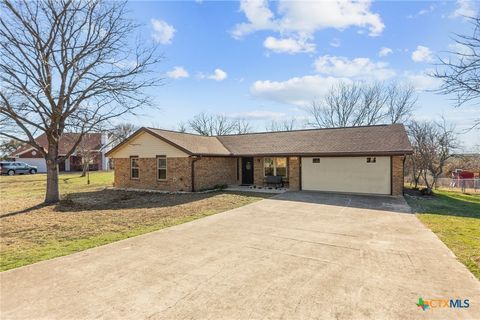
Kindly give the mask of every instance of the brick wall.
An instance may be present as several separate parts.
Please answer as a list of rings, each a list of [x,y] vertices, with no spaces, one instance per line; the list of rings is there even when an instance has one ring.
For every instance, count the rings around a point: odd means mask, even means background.
[[[113,159],[115,167],[115,174],[114,183],[115,187],[126,188],[149,189],[168,191],[191,191],[191,158],[183,157],[179,158],[167,157],[167,180],[163,181],[157,180],[156,158],[139,158],[139,179],[130,179],[130,158],[117,158]],[[229,184],[233,185],[241,183],[237,181],[236,162],[236,158],[216,157],[201,157],[195,163],[195,190],[198,191],[211,188],[217,185]]]
[[[217,185],[233,185],[240,184],[241,180],[237,180],[237,158],[221,157],[200,157],[195,163],[195,190],[198,191],[211,188]]]
[[[37,150],[33,149],[18,156],[18,158],[43,158],[43,155]]]
[[[288,162],[288,177],[289,183],[288,188],[291,190],[300,190],[300,158],[298,157],[289,157]]]
[[[156,158],[139,158],[139,179],[130,179],[130,158],[117,158],[113,159],[115,167],[115,171],[114,186],[122,188],[153,189],[167,191],[191,191],[191,159],[186,157],[177,158],[169,157],[167,160],[167,181],[161,181],[157,180],[157,173]]]
[[[403,191],[404,181],[404,177],[403,156],[392,156],[392,195],[397,196],[402,195]]]
[[[264,170],[263,165],[264,167],[263,157],[254,157],[254,185],[259,186],[263,186],[264,182]]]

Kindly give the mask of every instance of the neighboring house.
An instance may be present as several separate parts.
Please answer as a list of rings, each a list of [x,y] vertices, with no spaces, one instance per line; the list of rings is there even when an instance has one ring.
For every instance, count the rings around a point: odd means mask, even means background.
[[[452,172],[461,171],[467,171],[472,172],[476,177],[480,176],[480,154],[476,153],[469,153],[467,154],[453,154],[447,161],[445,165],[444,174],[445,177],[449,177]]]
[[[108,170],[108,159],[105,155],[105,147],[107,143],[106,135],[99,133],[89,133],[84,136],[80,145],[72,155],[67,159],[59,164],[59,171],[82,171],[83,167],[83,162],[82,153],[89,156],[90,160],[89,169],[93,171],[98,170]],[[35,148],[30,145],[25,144],[12,153],[11,157],[18,161],[24,162],[38,167],[38,172],[46,172],[46,162],[41,153]],[[64,156],[72,148],[78,137],[79,133],[65,133],[60,137],[59,146],[59,155]],[[48,144],[47,136],[43,134],[38,137],[34,140],[47,151]]]
[[[211,188],[217,185],[252,185],[263,188],[267,176],[281,176],[285,185],[291,190],[310,190],[372,194],[401,195],[403,190],[405,155],[413,153],[403,124],[384,125],[346,128],[318,129],[216,136],[211,137],[151,128],[141,128],[105,155],[113,159],[115,170],[114,186],[123,188],[150,189],[172,191],[196,191]]]

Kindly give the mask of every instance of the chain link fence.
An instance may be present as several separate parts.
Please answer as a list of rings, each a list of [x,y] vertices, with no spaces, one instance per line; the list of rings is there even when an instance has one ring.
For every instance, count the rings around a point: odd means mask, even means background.
[[[461,179],[443,178],[439,178],[436,184],[437,188],[452,190],[464,192],[480,192],[480,178],[470,179]]]

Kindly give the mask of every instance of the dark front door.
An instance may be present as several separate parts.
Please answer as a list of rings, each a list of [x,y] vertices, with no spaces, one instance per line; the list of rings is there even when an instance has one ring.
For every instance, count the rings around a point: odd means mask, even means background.
[[[253,157],[243,157],[242,160],[242,185],[249,185],[253,184],[254,178],[254,174],[253,176],[254,171],[253,168],[254,166]]]

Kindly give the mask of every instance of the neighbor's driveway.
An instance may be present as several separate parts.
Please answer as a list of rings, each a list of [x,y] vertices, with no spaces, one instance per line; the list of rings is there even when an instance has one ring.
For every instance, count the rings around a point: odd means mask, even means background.
[[[408,209],[402,200],[382,197],[338,196],[314,193],[289,193],[220,214],[156,232],[64,257],[1,273],[1,319],[49,318],[80,319],[86,318],[131,319],[347,319],[480,318],[480,284],[440,241],[411,214],[400,212]],[[415,305],[419,297],[448,299],[453,298],[470,299],[470,309],[437,309],[422,311]]]

